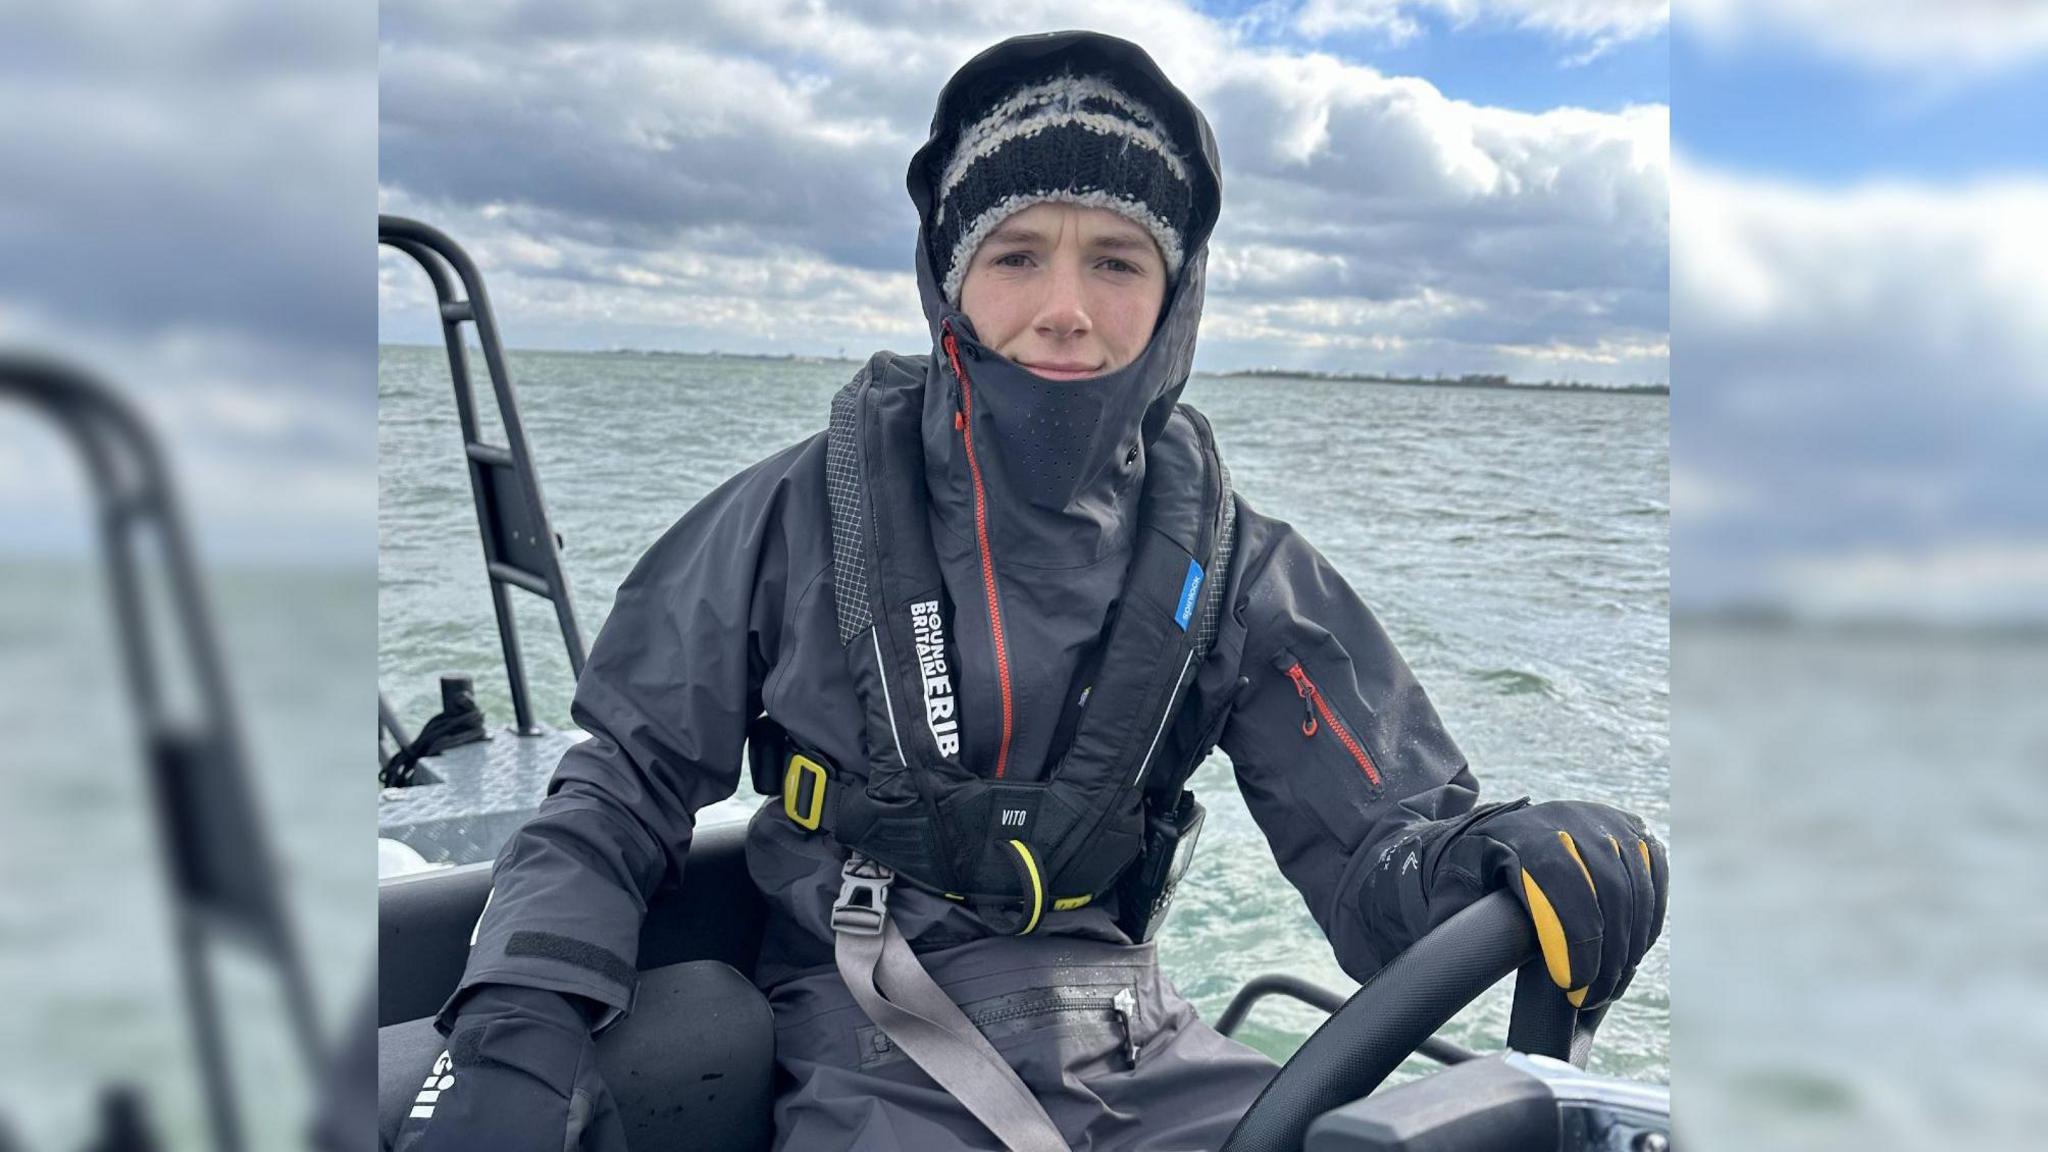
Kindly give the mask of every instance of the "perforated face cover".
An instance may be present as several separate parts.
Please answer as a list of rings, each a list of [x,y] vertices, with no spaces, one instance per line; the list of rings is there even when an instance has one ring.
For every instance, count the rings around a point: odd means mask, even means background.
[[[1047,380],[976,345],[980,361],[969,368],[980,387],[973,398],[1000,434],[998,458],[1010,482],[1009,488],[1037,506],[1053,511],[1067,508],[1105,472],[1124,459],[1138,446],[1144,414],[1160,391],[1146,380],[1147,355],[1112,373],[1082,380]]]

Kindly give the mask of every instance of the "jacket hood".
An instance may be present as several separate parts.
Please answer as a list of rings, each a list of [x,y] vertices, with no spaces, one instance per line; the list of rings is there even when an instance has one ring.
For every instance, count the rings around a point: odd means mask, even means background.
[[[1097,33],[1070,31],[1013,37],[973,57],[941,90],[928,139],[911,160],[906,183],[920,220],[915,259],[920,296],[933,344],[927,393],[928,466],[941,472],[958,450],[950,434],[959,385],[943,343],[952,334],[973,390],[973,421],[1005,481],[992,496],[1006,506],[1018,502],[1076,523],[1019,525],[1025,537],[1072,557],[1072,547],[1059,547],[1063,530],[1093,556],[1126,534],[1118,530],[1135,504],[1143,450],[1164,426],[1191,370],[1203,299],[1207,242],[1220,210],[1220,165],[1213,133],[1197,107],[1169,81],[1146,52],[1133,43]],[[982,344],[969,319],[946,301],[928,253],[939,171],[963,125],[963,110],[981,105],[989,94],[1058,70],[1107,75],[1155,111],[1187,158],[1193,194],[1183,266],[1167,290],[1160,320],[1146,349],[1132,363],[1110,374],[1080,381],[1053,381],[1039,377]],[[935,475],[934,496],[949,487]]]

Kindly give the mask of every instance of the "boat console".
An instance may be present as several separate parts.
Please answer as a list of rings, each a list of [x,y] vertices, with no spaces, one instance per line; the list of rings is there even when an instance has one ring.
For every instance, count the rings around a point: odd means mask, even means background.
[[[1662,1087],[1591,1074],[1562,1061],[1510,1051],[1469,1061],[1330,1110],[1309,1126],[1304,1152],[1656,1152],[1670,1152],[1669,1092]]]

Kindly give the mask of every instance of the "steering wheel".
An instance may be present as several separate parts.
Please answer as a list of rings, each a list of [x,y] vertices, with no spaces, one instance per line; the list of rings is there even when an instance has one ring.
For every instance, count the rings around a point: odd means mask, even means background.
[[[1223,1152],[1299,1152],[1310,1124],[1325,1112],[1371,1093],[1405,1058],[1465,1006],[1510,973],[1518,971],[1507,1046],[1526,1053],[1550,1056],[1582,1067],[1604,1009],[1578,1012],[1547,976],[1529,917],[1512,893],[1502,889],[1474,903],[1410,946],[1369,980],[1302,1045],[1248,1109],[1223,1146]]]

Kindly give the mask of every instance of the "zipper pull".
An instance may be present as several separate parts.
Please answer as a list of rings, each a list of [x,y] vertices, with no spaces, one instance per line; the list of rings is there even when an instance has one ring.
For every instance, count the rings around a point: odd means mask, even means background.
[[[1318,726],[1313,701],[1314,686],[1308,679],[1304,669],[1297,663],[1288,670],[1288,676],[1294,681],[1298,693],[1304,704],[1304,717],[1301,727],[1304,737],[1311,737],[1315,735]]]
[[[953,378],[949,385],[949,393],[954,407],[953,422],[954,431],[964,434],[966,423],[966,402],[964,391],[966,377],[960,364],[957,343],[949,324],[943,328],[942,346],[953,371]]]
[[[956,338],[951,330],[949,324],[942,329],[942,347],[952,368],[956,381],[964,379],[964,373],[960,365],[958,346]]]
[[[1130,1068],[1135,1071],[1139,1053],[1136,1042],[1133,1023],[1136,1010],[1136,998],[1131,988],[1121,988],[1112,997],[1112,1008],[1119,1021],[1123,1036],[1123,1051]]]

